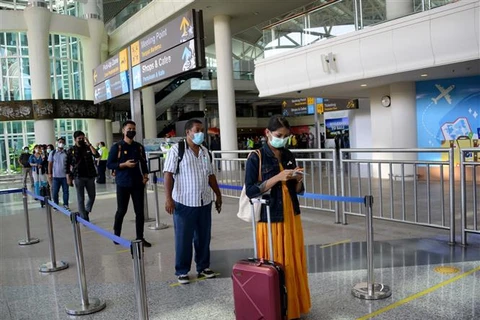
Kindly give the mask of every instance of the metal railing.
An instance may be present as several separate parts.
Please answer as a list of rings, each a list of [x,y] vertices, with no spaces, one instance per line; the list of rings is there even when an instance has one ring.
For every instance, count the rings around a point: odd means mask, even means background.
[[[448,230],[450,244],[455,244],[455,218],[462,219],[462,244],[466,244],[466,233],[480,233],[479,224],[477,185],[477,168],[480,164],[476,156],[479,149],[460,149],[461,158],[460,177],[455,172],[455,148],[425,148],[423,149],[341,149],[338,155],[332,149],[321,149],[291,150],[297,157],[297,165],[304,168],[305,195],[299,197],[301,207],[335,213],[335,222],[347,224],[349,216],[361,216],[365,214],[363,206],[350,203],[341,203],[319,195],[349,197],[358,197],[368,193],[378,201],[374,207],[373,218],[377,219]],[[235,198],[239,198],[244,181],[247,157],[251,150],[235,150],[233,151],[213,151],[213,165],[223,196]],[[456,206],[455,177],[462,187],[461,196],[461,215],[456,216]],[[163,172],[164,152],[150,152],[151,156],[161,156],[160,172]],[[426,160],[432,155],[440,160]],[[164,183],[160,177],[159,183]]]
[[[479,199],[477,191],[477,168],[480,164],[478,160],[479,149],[477,148],[460,149],[461,199],[461,215],[462,219],[461,238],[462,245],[467,245],[467,233],[475,233],[480,234],[480,230],[478,226],[478,215]],[[471,158],[470,162],[467,158]]]
[[[42,265],[39,269],[40,272],[48,273],[60,271],[69,267],[68,263],[56,259],[54,232],[52,214],[52,208],[70,218],[72,224],[73,230],[77,272],[80,292],[80,302],[75,301],[66,305],[65,310],[67,314],[76,316],[91,314],[103,310],[106,306],[106,302],[101,299],[93,297],[89,297],[88,293],[80,225],[81,224],[90,229],[122,246],[130,249],[132,257],[136,297],[138,312],[138,319],[144,320],[148,319],[148,308],[146,292],[143,245],[142,240],[130,241],[115,235],[81,218],[78,212],[72,212],[60,206],[51,200],[49,196],[40,196],[33,193],[25,187],[21,188],[0,190],[0,195],[18,193],[22,193],[24,217],[25,217],[26,239],[19,241],[19,245],[34,245],[40,241],[36,238],[31,238],[30,231],[29,210],[27,197],[28,195],[41,202],[45,207],[49,245],[50,261]]]
[[[379,202],[374,218],[450,230],[450,242],[455,243],[455,191],[454,168],[454,149],[349,149],[340,151],[341,157],[340,168],[342,196],[354,196],[365,193],[373,195]],[[342,223],[347,224],[347,215],[363,215],[362,206],[355,207],[342,204]],[[417,160],[421,154],[433,154],[439,154],[448,159],[435,161]],[[369,159],[366,155],[374,155],[380,159]],[[405,154],[409,158],[413,160],[405,160]],[[404,154],[403,158],[397,155]],[[358,159],[349,159],[353,156]]]
[[[336,223],[340,223],[339,216],[339,204],[335,201],[309,197],[308,194],[318,194],[336,196],[338,195],[338,185],[337,164],[335,151],[332,149],[293,149],[292,151],[297,157],[297,165],[304,168],[305,175],[304,182],[306,196],[299,197],[300,207],[335,213],[335,219]],[[233,151],[212,151],[212,158],[214,170],[223,196],[227,197],[236,198],[240,197],[241,189],[245,182],[245,167],[248,155],[252,150],[235,150]],[[148,157],[160,156],[160,172],[163,172],[164,163],[166,159],[163,152],[149,152]],[[163,179],[158,179],[159,184],[163,183]]]

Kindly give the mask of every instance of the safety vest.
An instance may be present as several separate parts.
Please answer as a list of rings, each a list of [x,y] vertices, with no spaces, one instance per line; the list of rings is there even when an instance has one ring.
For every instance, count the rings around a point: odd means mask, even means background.
[[[170,148],[171,150],[172,144],[167,142],[168,143],[163,143],[161,144],[161,148],[162,152],[166,152],[163,154],[163,158],[166,159],[167,157],[167,155]]]
[[[100,148],[101,156],[100,160],[102,161],[106,161],[108,159],[109,151],[107,147],[104,146]]]

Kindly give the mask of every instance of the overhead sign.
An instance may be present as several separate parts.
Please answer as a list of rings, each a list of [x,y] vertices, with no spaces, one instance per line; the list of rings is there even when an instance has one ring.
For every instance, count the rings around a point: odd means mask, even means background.
[[[135,42],[131,46],[131,65],[134,66],[168,50],[182,43],[184,43],[194,38],[195,34],[194,29],[194,15],[192,9],[179,16],[156,30],[145,37]]]
[[[94,87],[94,103],[96,104],[116,97],[125,94],[129,92],[128,72],[124,71],[110,78],[99,84]]]
[[[359,107],[358,99],[335,99],[321,98],[317,98],[317,100],[321,99],[322,100],[321,105],[322,103],[323,112],[327,112],[338,111],[343,110],[358,109]]]
[[[158,82],[177,75],[197,68],[198,67],[195,46],[195,38],[185,43],[167,51],[137,65],[132,68],[133,85],[133,89],[137,89],[150,84]]]
[[[127,47],[100,65],[96,67],[93,71],[93,81],[95,86],[104,81],[114,76],[119,74],[121,72],[128,70],[128,56]]]
[[[283,116],[293,116],[314,115],[316,107],[318,107],[317,100],[322,98],[307,97],[309,98],[303,98],[291,99],[282,101]]]

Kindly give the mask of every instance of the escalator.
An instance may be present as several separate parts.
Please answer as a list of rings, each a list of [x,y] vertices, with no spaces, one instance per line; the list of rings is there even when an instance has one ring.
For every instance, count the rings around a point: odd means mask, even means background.
[[[176,122],[182,121],[189,120],[193,118],[204,118],[206,114],[202,111],[192,111],[183,114],[174,120],[170,121],[157,135],[157,138],[161,138],[165,136],[168,133],[175,130]]]
[[[160,101],[166,97],[175,90],[182,84],[189,79],[193,78],[197,78],[201,79],[202,77],[202,73],[200,72],[193,72],[186,74],[176,78],[173,80],[165,87],[161,90],[155,94],[155,104],[159,103]]]
[[[202,72],[192,72],[176,78],[161,90],[155,94],[155,104],[157,104],[166,97],[174,91],[186,81],[190,79],[195,78],[202,79]],[[183,114],[179,117],[169,122],[157,135],[157,137],[163,137],[169,132],[175,129],[175,123],[179,121],[188,120],[195,117],[204,117],[204,113],[199,111],[194,111]]]

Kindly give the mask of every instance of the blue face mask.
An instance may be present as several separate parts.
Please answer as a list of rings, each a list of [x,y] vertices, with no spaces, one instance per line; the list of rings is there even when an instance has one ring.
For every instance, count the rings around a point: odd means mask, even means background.
[[[197,132],[199,133],[194,133],[194,136],[192,140],[194,144],[199,145],[201,145],[204,141],[204,133],[202,132]]]
[[[279,138],[272,135],[270,142],[271,146],[277,149],[285,147],[286,144],[288,140],[288,136],[287,138]]]

